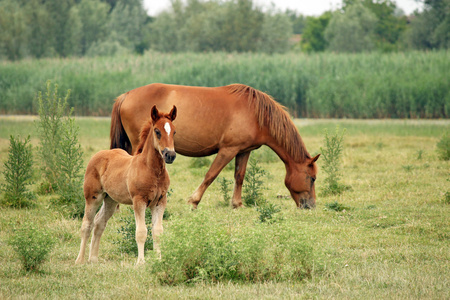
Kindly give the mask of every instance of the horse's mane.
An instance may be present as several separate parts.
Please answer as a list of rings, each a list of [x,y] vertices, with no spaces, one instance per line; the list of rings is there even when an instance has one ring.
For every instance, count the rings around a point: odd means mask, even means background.
[[[141,129],[139,137],[139,143],[138,145],[136,154],[142,153],[145,143],[148,137],[153,126],[152,121],[152,119],[151,119],[145,123]]]
[[[296,162],[303,162],[307,158],[311,158],[298,132],[285,107],[278,103],[270,96],[249,86],[238,84],[233,84],[228,86],[230,93],[236,94],[240,96],[244,96],[247,95],[248,102],[254,109],[258,122],[260,128],[267,127],[271,136],[275,139],[277,143],[283,147]]]

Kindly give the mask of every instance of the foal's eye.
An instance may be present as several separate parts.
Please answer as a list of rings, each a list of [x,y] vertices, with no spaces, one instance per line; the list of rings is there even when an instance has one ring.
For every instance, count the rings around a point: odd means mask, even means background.
[[[315,177],[311,177],[312,184],[313,183],[317,180],[316,179]]]
[[[161,132],[157,129],[155,129],[155,133],[158,139],[161,139]]]
[[[174,131],[173,135],[177,134],[176,133],[176,131]]]

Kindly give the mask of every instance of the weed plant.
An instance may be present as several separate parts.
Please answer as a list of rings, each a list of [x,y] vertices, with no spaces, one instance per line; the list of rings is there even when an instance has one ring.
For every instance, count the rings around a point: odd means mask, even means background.
[[[450,135],[448,134],[444,134],[438,142],[436,146],[437,146],[437,152],[439,159],[446,161],[450,160]]]
[[[118,245],[118,251],[136,256],[138,253],[138,249],[135,237],[136,227],[136,223],[134,213],[132,209],[127,209],[128,213],[127,216],[120,218],[120,222],[124,224],[118,229],[119,237],[114,242],[114,244]],[[148,250],[153,250],[152,227],[152,218],[150,209],[145,209],[145,221],[147,229],[147,238],[144,245],[144,253]]]
[[[338,126],[337,125],[334,134],[329,134],[327,129],[325,132],[325,147],[321,147],[320,149],[322,156],[322,160],[323,164],[322,169],[328,176],[324,179],[325,185],[323,192],[324,195],[335,194],[339,194],[350,187],[345,185],[340,182],[342,176],[341,171],[340,165],[342,164],[343,138],[345,133],[345,128],[341,133]]]
[[[14,229],[13,233],[8,241],[20,258],[23,268],[27,272],[36,272],[40,271],[41,265],[46,261],[54,246],[54,241],[52,235],[40,225],[26,222],[18,228]]]
[[[221,205],[225,207],[230,205],[231,197],[229,194],[230,189],[229,188],[231,184],[232,186],[233,181],[231,180],[229,180],[224,177],[219,177],[217,180],[220,186],[220,191],[222,195],[223,202],[221,202]]]
[[[1,185],[1,189],[4,193],[1,203],[5,206],[17,208],[22,208],[34,206],[34,200],[36,200],[35,194],[28,189],[33,175],[33,166],[32,147],[30,143],[30,135],[22,142],[19,137],[15,137],[11,135],[10,138],[10,144],[8,154],[8,159],[4,164],[3,175],[5,179],[5,183]]]
[[[265,205],[266,201],[263,197],[262,191],[264,188],[264,182],[263,180],[267,173],[258,163],[256,159],[250,158],[249,162],[249,166],[246,173],[245,180],[243,186],[243,197],[244,203],[248,206],[260,206]]]

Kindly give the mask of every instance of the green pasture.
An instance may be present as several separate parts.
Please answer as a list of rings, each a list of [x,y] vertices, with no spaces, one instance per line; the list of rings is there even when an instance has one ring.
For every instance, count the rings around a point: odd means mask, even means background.
[[[222,224],[228,232],[254,232],[271,247],[274,240],[272,235],[277,228],[289,228],[313,249],[311,273],[303,281],[289,280],[267,281],[248,283],[230,281],[209,283],[202,281],[172,286],[161,284],[152,272],[155,258],[151,251],[146,253],[146,265],[135,267],[136,257],[120,252],[116,244],[122,217],[131,213],[124,205],[109,221],[101,242],[99,264],[74,265],[79,250],[81,219],[67,219],[61,210],[51,205],[51,195],[37,197],[37,208],[19,210],[0,207],[0,299],[7,299],[103,299],[107,298],[126,299],[306,299],[314,298],[325,299],[450,299],[450,221],[450,208],[446,194],[450,191],[450,162],[438,160],[435,147],[442,135],[449,132],[450,120],[350,120],[294,119],[311,154],[319,153],[324,144],[324,129],[333,132],[336,126],[346,128],[342,166],[343,182],[352,188],[339,195],[322,197],[324,173],[319,171],[316,182],[317,206],[314,210],[298,210],[284,185],[285,170],[283,163],[265,146],[252,154],[267,173],[263,193],[268,202],[276,205],[281,209],[274,224],[260,224],[256,209],[248,207],[237,210],[224,206],[219,184],[215,181],[207,191],[197,211],[192,211],[185,201],[200,183],[208,167],[190,168],[192,158],[178,156],[173,165],[168,166],[172,189],[167,209],[172,216],[164,222],[165,235],[169,235],[174,223],[185,224],[188,234],[207,231],[208,223],[212,227]],[[15,226],[28,221],[50,231],[56,240],[55,248],[39,273],[24,273],[17,255],[7,242]],[[80,129],[80,139],[86,165],[90,156],[109,145],[109,118],[82,117],[77,119]],[[33,146],[39,144],[32,117],[10,117],[0,117],[0,172],[7,157],[10,134],[26,137],[30,133]],[[37,189],[41,179],[36,158],[35,182],[32,188]],[[226,168],[219,176],[232,180],[233,168]],[[334,201],[346,208],[339,212],[328,208]],[[179,235],[179,244],[183,244],[187,237]],[[248,245],[252,245],[252,236],[248,235]]]

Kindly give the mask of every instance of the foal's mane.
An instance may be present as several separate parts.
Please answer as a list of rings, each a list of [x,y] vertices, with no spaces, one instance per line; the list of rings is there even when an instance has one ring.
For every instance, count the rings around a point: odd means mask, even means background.
[[[287,112],[285,107],[275,101],[272,97],[267,94],[248,86],[240,84],[233,84],[227,86],[231,94],[236,94],[240,96],[246,96],[249,103],[254,109],[258,122],[259,128],[267,127],[271,136],[275,139],[278,144],[281,145],[296,162],[304,162],[310,156],[298,131]]]
[[[139,143],[138,145],[136,154],[142,153],[145,143],[148,137],[153,126],[152,121],[152,119],[151,119],[145,123],[141,129],[139,137]]]

